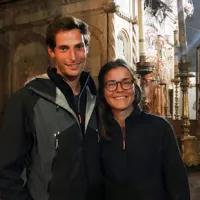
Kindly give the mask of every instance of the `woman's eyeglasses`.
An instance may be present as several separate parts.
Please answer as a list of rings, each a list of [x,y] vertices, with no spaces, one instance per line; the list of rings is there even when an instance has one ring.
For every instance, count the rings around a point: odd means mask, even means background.
[[[116,81],[112,80],[107,82],[104,84],[104,89],[105,87],[108,91],[113,92],[117,89],[119,83],[121,87],[125,90],[127,90],[133,87],[133,85],[134,81],[131,79],[124,79],[121,81]]]

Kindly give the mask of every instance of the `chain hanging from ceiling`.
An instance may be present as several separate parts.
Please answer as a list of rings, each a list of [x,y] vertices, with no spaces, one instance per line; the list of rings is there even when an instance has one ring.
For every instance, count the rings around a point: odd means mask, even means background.
[[[191,0],[183,0],[184,12],[185,10],[186,15],[191,17],[192,16],[194,12],[194,8],[193,1]]]
[[[144,3],[144,9],[148,9],[148,12],[150,12],[150,14],[156,18],[161,25],[162,23],[168,14],[168,13],[172,13],[173,12],[171,7],[171,3],[167,1],[168,2],[165,2],[161,0],[145,0]]]

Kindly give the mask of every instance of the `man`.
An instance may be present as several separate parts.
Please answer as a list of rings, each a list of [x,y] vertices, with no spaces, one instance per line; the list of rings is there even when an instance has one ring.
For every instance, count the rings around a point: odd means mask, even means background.
[[[68,16],[66,17],[58,17],[54,19],[47,29],[46,36],[46,41],[50,56],[55,59],[55,68],[49,68],[46,74],[35,78],[13,96],[5,114],[5,118],[0,135],[0,199],[7,200],[27,200],[31,199],[38,200],[73,200],[98,199],[92,195],[98,191],[100,176],[100,172],[98,152],[98,136],[96,126],[95,101],[96,95],[95,84],[89,74],[83,71],[89,47],[90,35],[87,24],[80,20],[73,17]]]

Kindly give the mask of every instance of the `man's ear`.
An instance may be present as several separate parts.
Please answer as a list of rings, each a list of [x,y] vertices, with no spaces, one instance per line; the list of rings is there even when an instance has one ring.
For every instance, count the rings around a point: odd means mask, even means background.
[[[53,58],[55,57],[54,51],[49,47],[48,48],[48,52],[52,59]]]

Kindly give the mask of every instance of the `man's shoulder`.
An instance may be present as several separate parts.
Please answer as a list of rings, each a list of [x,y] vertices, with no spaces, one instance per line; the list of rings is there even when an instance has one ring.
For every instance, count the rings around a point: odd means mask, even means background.
[[[44,74],[33,78],[25,83],[23,87],[18,90],[12,95],[11,99],[25,100],[33,97],[32,93],[34,90],[46,93],[52,93],[49,91],[53,91],[55,90],[55,86],[52,81],[48,78],[48,75]]]
[[[50,89],[55,89],[56,86],[55,85],[49,78],[47,74],[44,74],[37,76],[33,78],[33,79],[26,83],[25,88],[29,88],[27,89],[34,88],[35,90],[42,91],[46,91]]]
[[[24,84],[25,85],[26,85],[35,80],[39,79],[44,80],[42,79],[47,80],[49,79],[49,75],[48,77],[47,73],[43,73],[45,74],[41,74],[34,77],[29,78]]]

